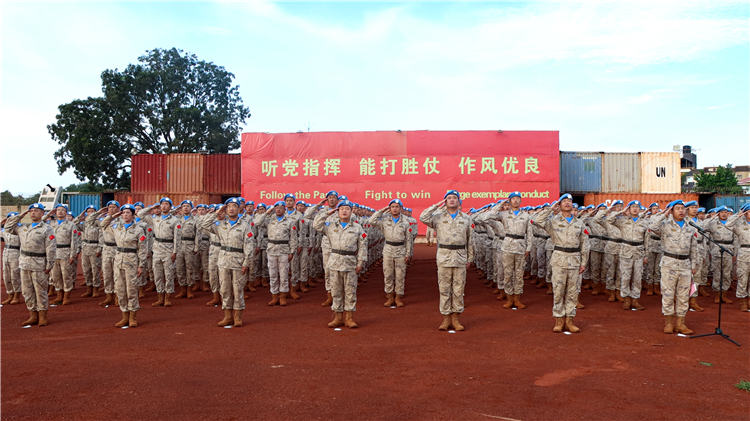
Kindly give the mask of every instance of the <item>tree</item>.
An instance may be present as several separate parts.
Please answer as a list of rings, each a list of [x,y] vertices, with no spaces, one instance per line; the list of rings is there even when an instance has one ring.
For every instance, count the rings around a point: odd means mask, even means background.
[[[155,49],[138,58],[139,63],[129,65],[123,70],[105,70],[101,75],[103,96],[74,101],[60,106],[56,121],[47,127],[52,139],[62,146],[55,154],[60,175],[71,167],[79,180],[107,188],[129,188],[130,155],[137,153],[182,153],[193,152],[226,153],[240,146],[239,136],[242,123],[251,116],[249,110],[243,105],[238,86],[232,86],[234,75],[221,66],[200,60],[195,55],[173,48],[168,50]]]
[[[702,170],[695,176],[696,186],[696,190],[702,192],[714,192],[724,194],[742,194],[743,192],[742,188],[738,185],[738,181],[731,164],[727,164],[727,167],[719,166],[715,174],[709,174]]]
[[[5,206],[14,205],[29,205],[38,201],[40,193],[33,194],[26,197],[22,195],[14,196],[10,191],[6,190],[0,193],[0,203]],[[0,216],[4,217],[5,215]]]

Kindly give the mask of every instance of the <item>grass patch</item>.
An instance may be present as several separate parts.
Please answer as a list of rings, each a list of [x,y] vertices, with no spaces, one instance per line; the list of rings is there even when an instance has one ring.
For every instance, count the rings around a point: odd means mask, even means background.
[[[738,388],[738,389],[750,392],[750,381],[744,380],[742,380],[737,384],[734,386]]]

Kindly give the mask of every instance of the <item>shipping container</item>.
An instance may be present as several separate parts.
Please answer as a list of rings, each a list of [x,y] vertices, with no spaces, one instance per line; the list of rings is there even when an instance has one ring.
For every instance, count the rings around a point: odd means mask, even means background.
[[[204,164],[203,175],[203,191],[213,193],[240,195],[241,185],[241,161],[240,154],[212,154],[210,155],[205,155],[203,159]]]
[[[633,200],[639,200],[644,207],[646,207],[655,202],[659,204],[662,209],[670,202],[674,200],[680,199],[686,202],[694,200],[697,201],[699,197],[697,193],[673,194],[650,194],[642,193],[628,192],[626,193],[589,193],[584,196],[584,205],[597,205],[601,203],[609,204],[615,200],[621,200],[626,204]]]
[[[130,203],[132,204],[139,201],[144,203],[146,207],[158,202],[163,197],[169,197],[175,206],[177,206],[184,200],[191,200],[195,206],[200,203],[207,204],[222,203],[222,196],[217,194],[197,193],[192,193],[186,194],[180,193],[168,194],[148,193],[126,192],[117,192],[115,195],[115,199],[121,204]]]
[[[601,159],[602,153],[598,152],[560,152],[560,191],[574,193],[597,192],[601,191],[602,171],[602,163]]]
[[[167,187],[165,191],[171,193],[189,193],[204,192],[203,183],[203,171],[204,167],[203,163],[204,155],[198,154],[168,154],[166,161],[167,164],[166,169]]]
[[[136,192],[155,192],[155,193],[167,191],[167,155],[163,154],[138,154],[132,156],[131,165],[131,191]]]
[[[750,196],[743,196],[721,195],[715,195],[713,198],[712,205],[710,205],[711,208],[716,207],[722,206],[726,206],[732,209],[737,212],[743,205],[750,202]]]
[[[73,213],[74,216],[77,216],[83,212],[88,205],[94,205],[98,211],[102,207],[101,196],[99,193],[79,193],[75,194],[70,192],[65,192],[65,202],[69,207],[69,211]]]
[[[601,192],[640,192],[640,174],[641,170],[639,153],[602,153],[602,179]]]
[[[680,156],[678,152],[642,152],[640,155],[641,169],[641,192],[646,193],[680,193],[681,187]]]

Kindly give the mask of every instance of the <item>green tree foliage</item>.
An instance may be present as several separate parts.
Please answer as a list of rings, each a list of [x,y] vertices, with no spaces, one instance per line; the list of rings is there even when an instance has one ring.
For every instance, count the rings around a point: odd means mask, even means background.
[[[226,153],[240,146],[239,136],[242,123],[251,116],[248,108],[244,107],[239,92],[239,85],[232,86],[234,75],[221,66],[200,60],[195,55],[174,48],[151,50],[123,70],[105,70],[101,75],[103,96],[74,101],[59,106],[56,122],[47,127],[52,139],[61,145],[55,156],[60,174],[72,168],[77,178],[93,185],[112,189],[129,187],[130,155],[137,153],[188,153],[193,152]]]
[[[41,192],[24,197],[23,195],[13,195],[10,191],[6,190],[0,193],[0,204],[5,206],[18,205],[29,205],[38,201],[39,196]],[[6,215],[2,215],[3,217]]]
[[[722,194],[742,194],[743,192],[742,188],[738,185],[738,180],[732,169],[732,165],[727,163],[727,167],[719,166],[715,174],[711,174],[701,171],[695,176],[696,188],[695,186],[696,191],[705,192],[714,192]]]

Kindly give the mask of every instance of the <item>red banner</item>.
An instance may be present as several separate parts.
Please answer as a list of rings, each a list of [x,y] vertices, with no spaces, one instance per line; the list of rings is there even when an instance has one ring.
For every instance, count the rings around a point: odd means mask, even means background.
[[[391,199],[398,198],[414,210],[413,215],[417,219],[423,209],[440,200],[449,188],[461,191],[464,212],[507,197],[511,191],[521,191],[524,205],[537,205],[557,199],[559,192],[559,131],[415,131],[405,132],[381,131],[375,132],[242,133],[242,197],[270,204],[282,199],[285,193],[294,193],[298,199],[311,203],[318,203],[328,190],[335,190],[355,202],[377,209],[386,206]]]

